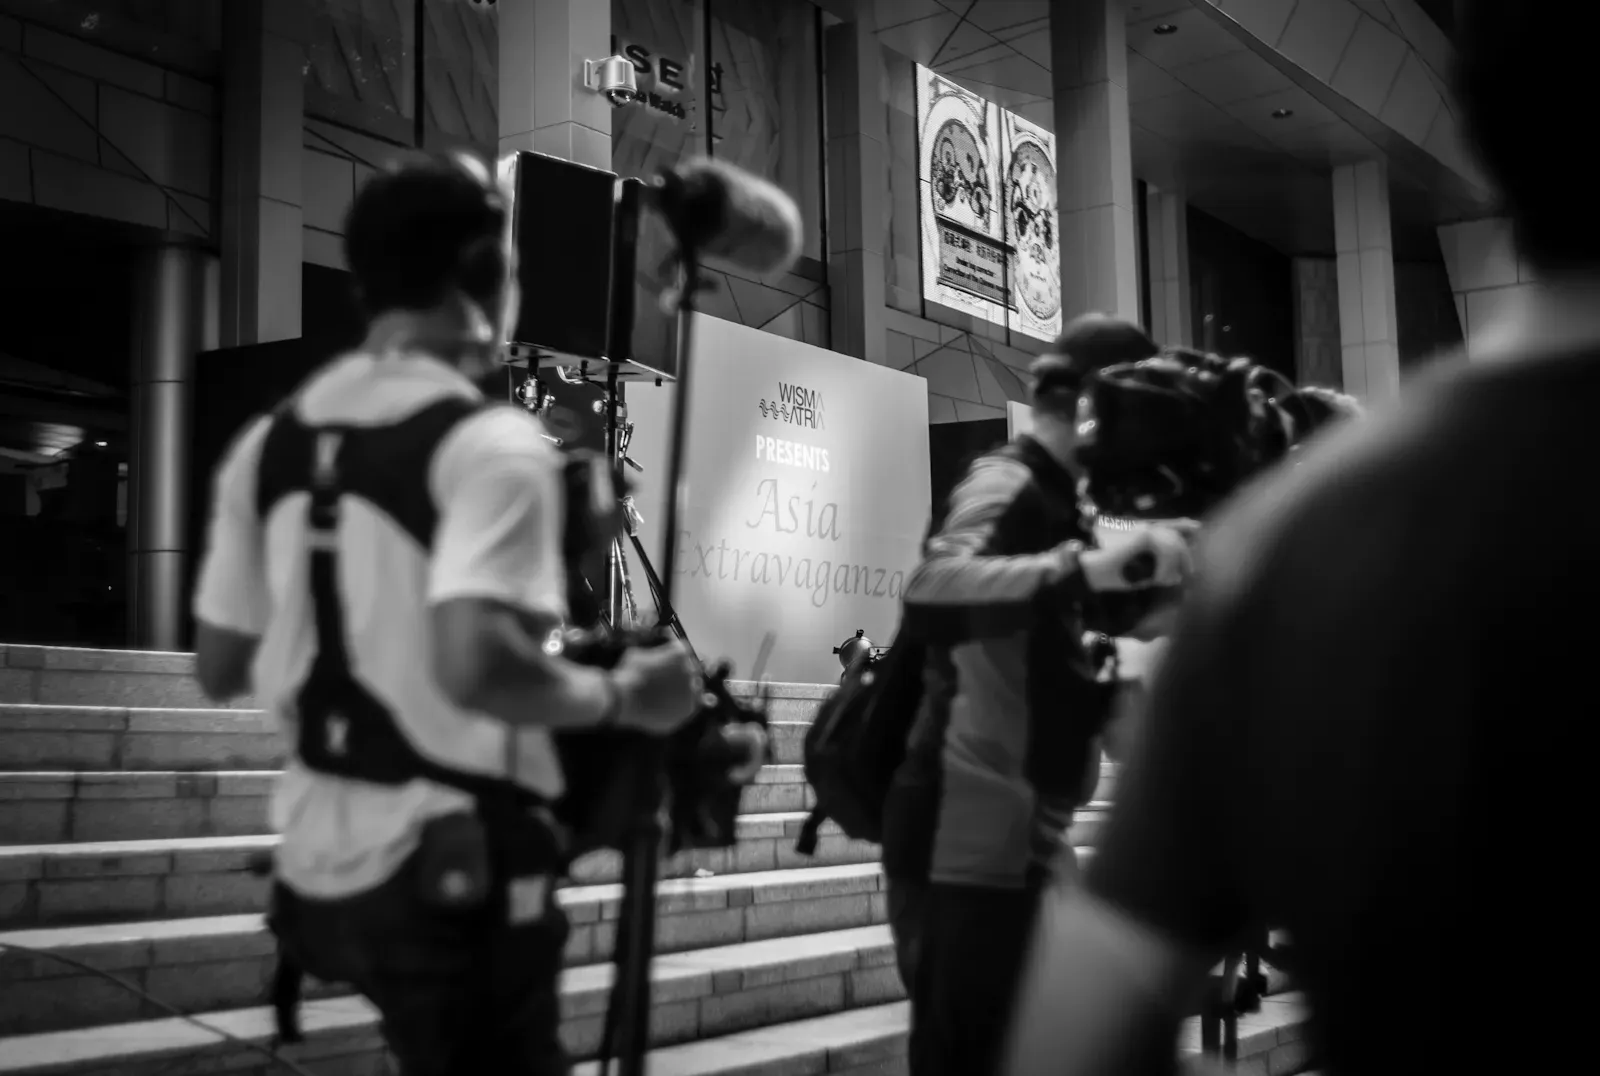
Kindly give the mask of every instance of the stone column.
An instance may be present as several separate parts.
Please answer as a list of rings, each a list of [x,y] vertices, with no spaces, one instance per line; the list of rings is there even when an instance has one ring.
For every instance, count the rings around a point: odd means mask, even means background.
[[[129,518],[127,526],[129,639],[137,649],[174,650],[181,648],[185,616],[185,566],[191,438],[192,375],[196,353],[218,347],[220,266],[215,256],[200,248],[168,246],[142,252],[136,272],[130,396]]]
[[[234,346],[298,338],[301,334],[301,274],[303,258],[303,213],[304,71],[310,17],[303,0],[230,0],[224,6],[221,238],[222,266],[221,343]]]
[[[1337,264],[1334,259],[1301,257],[1292,261],[1295,310],[1296,351],[1295,371],[1297,383],[1338,389],[1343,387],[1343,360],[1340,319],[1339,286]]]
[[[1472,357],[1475,338],[1497,318],[1508,303],[1513,302],[1533,286],[1534,276],[1532,269],[1518,254],[1512,221],[1506,218],[1489,218],[1438,227],[1438,237],[1456,306],[1468,357]]]
[[[882,47],[876,37],[872,3],[857,3],[855,19],[825,30],[827,153],[829,176],[828,243],[832,349],[877,363],[887,362],[885,253],[888,245],[888,117],[883,95],[885,75]]]
[[[593,0],[498,0],[498,152],[501,157],[519,151],[533,151],[603,169],[611,170],[611,106],[604,96],[584,86],[584,61],[603,59],[610,54],[610,4]]]
[[[1125,13],[1121,0],[1057,0],[1051,6],[1051,42],[1062,265],[1063,315],[1068,319],[1091,309],[1136,321],[1141,321],[1137,255],[1137,220],[1131,158]]]
[[[1397,395],[1399,384],[1399,359],[1387,166],[1376,160],[1334,168],[1333,186],[1343,383],[1344,390],[1369,404],[1379,404]]]
[[[1151,287],[1151,335],[1157,343],[1172,346],[1193,346],[1193,335],[1186,199],[1181,191],[1160,190],[1151,186],[1147,191],[1147,203],[1149,276]]]

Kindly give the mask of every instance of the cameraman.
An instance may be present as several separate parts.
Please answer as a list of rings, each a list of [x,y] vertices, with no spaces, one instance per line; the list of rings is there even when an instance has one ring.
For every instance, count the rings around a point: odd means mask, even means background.
[[[345,252],[371,323],[364,344],[318,371],[283,407],[245,428],[217,472],[206,555],[196,594],[198,678],[208,696],[222,701],[248,692],[281,722],[291,757],[273,802],[273,825],[282,832],[270,918],[287,968],[353,986],[379,1009],[388,1045],[406,1076],[491,1072],[547,1076],[568,1071],[558,1032],[557,978],[568,927],[551,891],[566,861],[565,838],[548,808],[565,790],[551,731],[612,725],[665,734],[690,716],[701,686],[690,656],[681,645],[631,652],[612,673],[572,664],[554,643],[566,611],[560,461],[537,420],[517,407],[489,404],[475,383],[501,384],[497,351],[518,306],[507,197],[481,160],[452,154],[429,157],[375,176],[358,194],[346,220]]]
[[[1121,635],[1132,622],[1112,623],[1138,603],[1114,603],[1113,592],[1180,583],[1188,570],[1187,543],[1175,531],[1139,530],[1112,549],[1096,549],[1090,515],[1080,501],[1073,457],[1078,392],[1086,375],[1104,366],[1148,358],[1158,349],[1137,326],[1098,314],[1077,319],[1033,369],[1034,432],[975,462],[953,493],[907,585],[905,630],[929,642],[923,701],[885,810],[884,853],[893,928],[913,1006],[910,1063],[913,1076],[985,1076],[994,1071],[1037,902],[1052,864],[1063,861],[1063,836],[1098,771],[1098,740],[1111,706],[1109,639],[1086,645],[1087,631]],[[1123,570],[1141,553],[1154,556],[1155,576],[1142,584],[1130,583]]]

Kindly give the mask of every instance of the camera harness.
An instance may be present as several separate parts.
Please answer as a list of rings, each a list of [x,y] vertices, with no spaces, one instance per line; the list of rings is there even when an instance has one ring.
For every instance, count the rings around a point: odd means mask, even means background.
[[[256,509],[263,520],[278,501],[296,492],[308,491],[309,588],[315,621],[316,651],[308,674],[294,701],[298,726],[296,753],[303,764],[318,773],[393,787],[423,779],[468,793],[490,825],[496,816],[544,805],[543,797],[503,779],[447,767],[423,756],[401,731],[392,712],[360,683],[352,671],[338,586],[338,527],[342,495],[361,495],[427,548],[437,516],[426,486],[427,465],[439,443],[459,422],[491,405],[454,396],[428,406],[406,420],[388,427],[307,426],[285,406],[275,414],[262,451]],[[271,990],[280,1041],[301,1041],[297,1015],[305,971],[280,940],[278,962]]]

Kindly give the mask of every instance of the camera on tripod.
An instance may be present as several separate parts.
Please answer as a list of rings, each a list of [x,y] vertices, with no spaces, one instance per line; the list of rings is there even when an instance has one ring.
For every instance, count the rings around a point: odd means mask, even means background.
[[[505,345],[511,362],[564,382],[603,380],[604,451],[598,463],[575,452],[567,468],[566,548],[572,611],[583,615],[561,642],[569,659],[601,667],[615,666],[631,648],[661,644],[672,634],[690,644],[671,602],[679,538],[676,492],[683,484],[697,295],[707,286],[699,264],[708,255],[762,275],[791,267],[803,246],[798,206],[772,184],[721,161],[691,158],[646,183],[524,151],[505,162],[515,175],[511,225],[518,246],[531,252],[517,261],[521,292],[540,301],[526,304]],[[616,1056],[623,1076],[642,1076],[650,1034],[649,963],[654,946],[655,892],[660,852],[733,845],[740,795],[770,754],[764,698],[753,702],[733,695],[725,662],[702,668],[703,689],[699,707],[686,725],[664,740],[618,730],[560,733],[554,737],[569,789],[555,808],[575,837],[574,853],[606,847],[623,851],[623,891],[614,954],[617,970],[601,1044],[602,1074]],[[628,434],[620,388],[623,380],[677,381],[664,481],[663,572],[658,576],[637,534],[637,518],[621,489]],[[632,603],[622,540],[626,533],[659,613],[651,628],[624,622],[623,607]],[[639,258],[662,265],[660,299],[651,302],[640,281]],[[545,397],[536,385],[522,393],[522,403],[537,411]],[[667,235],[665,258],[652,257],[646,238]],[[773,641],[769,634],[756,665],[763,666]],[[593,587],[603,560],[605,585]]]
[[[1297,387],[1280,373],[1246,358],[1229,359],[1184,348],[1171,348],[1148,360],[1105,367],[1090,377],[1078,399],[1076,454],[1086,473],[1088,497],[1103,515],[1128,520],[1200,518],[1255,474],[1276,463],[1324,425],[1348,411],[1342,398],[1325,390]]]

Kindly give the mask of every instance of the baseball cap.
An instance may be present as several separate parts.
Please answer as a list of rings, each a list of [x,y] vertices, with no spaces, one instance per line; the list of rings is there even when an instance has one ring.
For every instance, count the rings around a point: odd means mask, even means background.
[[[1097,312],[1080,315],[1068,324],[1049,350],[1030,365],[1034,398],[1060,389],[1077,393],[1087,375],[1109,366],[1140,361],[1157,355],[1160,349],[1144,330],[1134,323]]]

